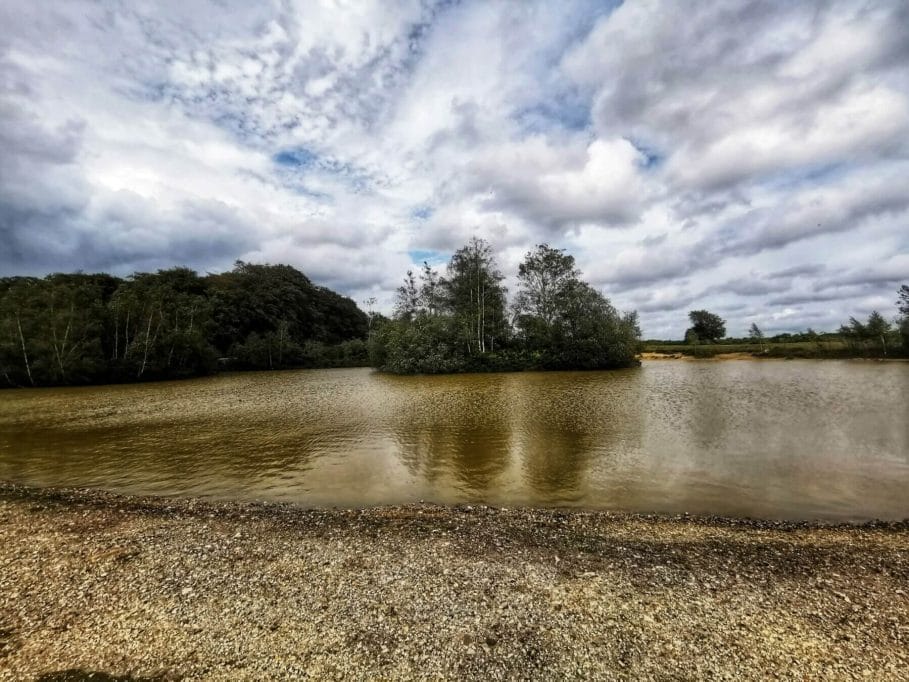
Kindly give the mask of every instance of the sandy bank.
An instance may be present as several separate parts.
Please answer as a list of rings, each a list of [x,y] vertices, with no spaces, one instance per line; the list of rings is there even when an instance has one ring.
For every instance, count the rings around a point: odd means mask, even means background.
[[[764,356],[746,352],[732,352],[718,353],[705,358],[698,358],[694,356],[681,353],[672,353],[648,351],[639,354],[640,359],[645,360],[753,360],[783,360],[786,358],[774,356]]]
[[[85,491],[41,491],[0,484],[0,679],[19,680],[73,668],[156,679],[392,679],[418,677],[462,679],[768,678],[815,679],[898,679],[909,671],[909,527],[906,523],[842,527],[540,510],[413,506],[354,511],[124,497]]]

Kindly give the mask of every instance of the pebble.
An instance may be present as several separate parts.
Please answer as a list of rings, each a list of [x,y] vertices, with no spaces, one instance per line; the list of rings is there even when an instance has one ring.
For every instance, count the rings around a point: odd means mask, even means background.
[[[40,490],[0,483],[0,680],[64,679],[63,671],[123,680],[414,679],[502,680],[507,679],[898,679],[906,671],[909,625],[909,523],[838,526],[578,511],[420,505],[359,510],[308,510],[290,506],[126,497],[96,491]]]

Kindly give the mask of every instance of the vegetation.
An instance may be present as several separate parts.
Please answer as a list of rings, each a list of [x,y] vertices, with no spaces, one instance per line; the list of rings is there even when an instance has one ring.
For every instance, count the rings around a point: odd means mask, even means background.
[[[898,319],[898,327],[902,342],[903,349],[909,354],[909,285],[902,285],[898,293],[898,297],[897,304],[900,315]]]
[[[749,336],[753,341],[757,341],[759,344],[762,353],[764,350],[764,335],[762,331],[756,323],[752,323],[752,324],[749,330]]]
[[[712,343],[724,337],[726,332],[725,325],[725,321],[718,316],[705,310],[697,310],[689,312],[689,318],[692,326],[686,331],[685,338],[687,343]]]
[[[686,330],[684,341],[646,340],[641,347],[646,352],[681,354],[697,357],[709,357],[731,353],[746,353],[768,357],[799,358],[909,357],[909,286],[903,284],[898,292],[897,308],[899,314],[891,323],[879,312],[874,310],[864,322],[853,317],[836,332],[818,333],[809,328],[803,333],[783,333],[767,338],[756,322],[751,325],[747,338],[735,338],[716,336],[725,333],[725,322],[717,316],[706,311],[692,311],[689,316],[693,326]]]
[[[378,326],[370,341],[370,356],[374,366],[394,373],[436,373],[533,369],[600,369],[634,365],[640,335],[636,313],[620,314],[605,297],[581,280],[573,257],[543,243],[527,254],[518,271],[518,291],[510,308],[493,251],[485,241],[475,238],[453,255],[443,276],[425,263],[418,279],[411,270],[398,290],[394,318]]]
[[[349,299],[314,284],[302,273],[287,265],[254,265],[238,261],[232,271],[202,277],[185,267],[149,273],[137,273],[123,280],[106,274],[53,274],[44,278],[18,277],[0,278],[0,385],[27,386],[172,378],[210,373],[220,365],[248,369],[366,365],[369,318]]]
[[[503,275],[489,244],[476,238],[454,253],[442,275],[425,262],[418,275],[409,270],[398,292],[392,320],[374,311],[375,298],[366,302],[366,314],[351,300],[313,282],[289,265],[258,265],[238,261],[230,272],[201,276],[186,267],[136,274],[124,279],[107,274],[52,274],[45,277],[0,277],[0,386],[39,386],[176,378],[210,373],[223,366],[240,369],[272,369],[299,367],[371,366],[401,374],[538,369],[600,369],[632,366],[641,344],[636,312],[620,314],[604,296],[582,280],[573,256],[544,244],[527,253],[517,272],[517,290],[509,306]],[[725,320],[706,310],[691,311],[684,341],[646,341],[642,350],[707,357],[723,353],[748,353],[770,357],[909,357],[909,285],[898,289],[897,316],[891,320],[874,310],[865,321],[852,317],[834,333],[786,333],[767,337],[755,322],[745,338],[725,338]]]

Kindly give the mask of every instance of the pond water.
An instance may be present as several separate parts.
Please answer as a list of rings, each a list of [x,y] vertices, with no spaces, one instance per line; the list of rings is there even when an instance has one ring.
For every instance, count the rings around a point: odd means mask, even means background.
[[[909,517],[909,363],[841,361],[645,361],[641,368],[610,372],[577,372],[398,377],[357,369],[232,374],[194,380],[114,386],[0,391],[0,479],[41,486],[97,487],[125,493],[294,502],[309,506],[361,506],[418,501],[585,507],[616,510],[831,520],[900,519]]]

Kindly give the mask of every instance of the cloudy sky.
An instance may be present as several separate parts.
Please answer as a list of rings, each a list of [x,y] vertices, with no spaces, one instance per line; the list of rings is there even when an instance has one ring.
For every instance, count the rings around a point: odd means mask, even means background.
[[[202,272],[228,269],[234,260],[293,264],[315,280],[361,300],[375,295],[386,309],[405,270],[425,260],[440,264],[473,234],[489,239],[508,274],[535,243],[546,242],[573,252],[586,278],[622,308],[639,310],[646,337],[681,337],[691,308],[709,308],[729,320],[729,333],[740,334],[754,321],[767,330],[829,329],[875,308],[893,316],[898,285],[909,280],[909,0],[854,2],[565,2],[215,1],[29,2],[0,0],[0,275],[79,270],[124,273],[185,264]]]

